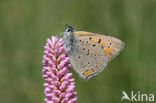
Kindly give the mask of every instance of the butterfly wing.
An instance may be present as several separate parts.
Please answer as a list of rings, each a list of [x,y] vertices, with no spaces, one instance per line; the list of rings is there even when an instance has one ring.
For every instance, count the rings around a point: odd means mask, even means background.
[[[124,43],[124,42],[117,38],[110,36],[103,35],[87,32],[82,31],[78,31],[74,33],[78,36],[82,36],[88,39],[90,39],[94,42],[98,44],[99,46],[104,47],[105,56],[107,57],[109,61],[113,59],[113,58],[119,54],[119,53],[123,48],[125,44]]]
[[[107,64],[108,60],[105,56],[105,52],[104,52],[102,47],[98,45],[91,40],[87,39],[83,36],[76,36],[75,34],[74,40],[72,46],[72,50],[70,52],[69,56],[71,63],[73,67],[80,76],[81,77],[85,79],[87,79],[91,77],[101,71]]]
[[[71,63],[74,68],[82,78],[87,79],[97,74],[104,69],[108,62],[112,59],[120,52],[123,47],[123,42],[120,40],[116,38],[110,36],[106,36],[93,33],[81,31],[78,31],[74,32],[74,40],[72,46],[72,50],[71,50],[69,55]]]

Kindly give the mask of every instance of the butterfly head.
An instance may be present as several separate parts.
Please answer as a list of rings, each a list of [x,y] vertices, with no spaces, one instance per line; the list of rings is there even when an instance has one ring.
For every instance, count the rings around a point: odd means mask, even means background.
[[[73,32],[74,30],[72,26],[71,28],[71,26],[66,24],[66,32]]]
[[[66,24],[66,30],[64,36],[65,38],[69,37],[73,35],[74,30],[71,26]]]

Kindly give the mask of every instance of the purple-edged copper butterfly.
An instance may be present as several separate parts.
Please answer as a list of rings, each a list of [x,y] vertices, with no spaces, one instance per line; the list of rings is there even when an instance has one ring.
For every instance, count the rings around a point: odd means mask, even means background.
[[[124,46],[124,42],[117,38],[110,36],[102,35],[94,33],[83,31],[75,31],[71,26],[67,26],[66,30],[64,33],[64,45],[65,49],[68,54],[71,63],[76,72],[84,79],[88,79],[91,77],[92,77],[100,72],[105,68],[109,61],[111,61],[114,57],[118,55],[121,50],[122,50]]]

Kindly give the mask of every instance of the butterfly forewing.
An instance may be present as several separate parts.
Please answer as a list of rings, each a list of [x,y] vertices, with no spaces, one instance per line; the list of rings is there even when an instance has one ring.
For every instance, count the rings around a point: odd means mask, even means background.
[[[105,55],[108,59],[109,61],[113,59],[114,57],[118,55],[121,50],[122,50],[124,46],[124,42],[117,38],[110,36],[103,35],[87,32],[81,31],[77,31],[75,34],[79,36],[83,37],[87,39],[89,39],[96,43],[98,45],[104,48]]]

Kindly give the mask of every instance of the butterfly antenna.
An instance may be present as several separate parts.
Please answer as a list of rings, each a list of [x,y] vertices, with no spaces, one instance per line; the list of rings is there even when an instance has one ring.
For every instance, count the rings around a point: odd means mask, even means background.
[[[78,19],[79,13],[77,12],[74,19],[74,24],[73,22],[74,25],[73,26],[75,27]]]

